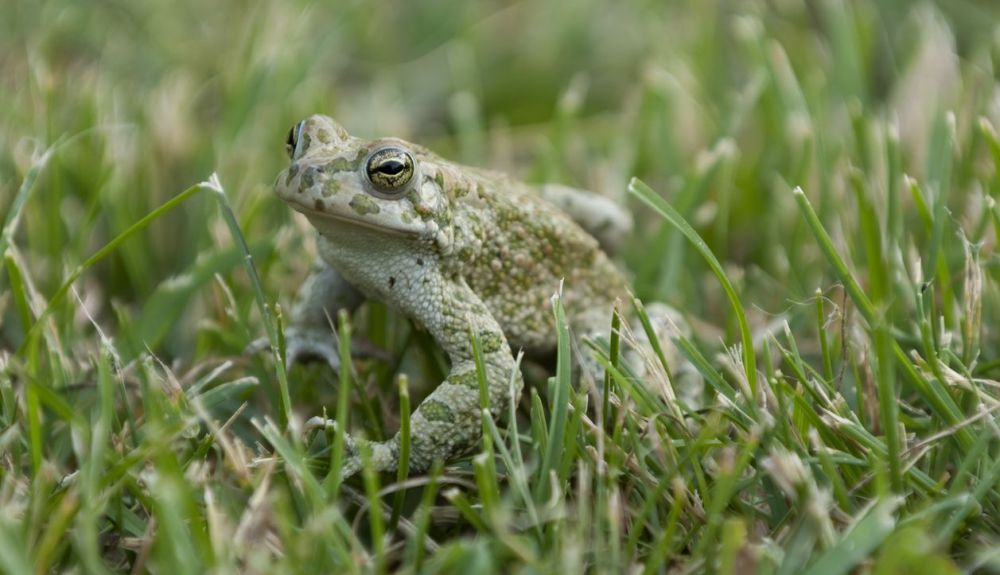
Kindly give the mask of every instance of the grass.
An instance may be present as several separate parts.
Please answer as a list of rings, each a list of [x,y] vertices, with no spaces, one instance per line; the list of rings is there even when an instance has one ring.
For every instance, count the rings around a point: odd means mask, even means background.
[[[675,2],[473,3],[439,0],[376,9],[369,3],[218,3],[211,9],[186,1],[77,3],[11,1],[0,24],[0,256],[0,572],[401,572],[799,573],[1000,571],[1000,330],[1000,141],[996,100],[999,10],[989,2]],[[640,302],[668,301],[694,326],[676,341],[655,341],[643,375],[622,360],[629,335],[589,347],[574,346],[563,322],[553,366],[525,366],[526,393],[499,421],[483,417],[484,440],[475,454],[424,473],[361,474],[341,480],[345,429],[379,439],[409,425],[407,413],[448,370],[436,343],[391,310],[371,302],[340,328],[341,353],[360,334],[388,352],[389,359],[345,361],[338,375],[322,364],[283,367],[283,327],[292,296],[315,256],[307,225],[274,197],[269,184],[284,164],[283,137],[292,123],[313,112],[329,113],[357,135],[398,134],[465,162],[507,170],[529,181],[554,181],[597,190],[632,208],[637,224],[621,258],[638,298],[620,307],[654,333]],[[607,375],[593,387],[573,385],[569,367],[579,353],[593,353]],[[304,421],[326,412],[346,425],[305,434]],[[245,354],[247,344],[266,335],[270,353]]]

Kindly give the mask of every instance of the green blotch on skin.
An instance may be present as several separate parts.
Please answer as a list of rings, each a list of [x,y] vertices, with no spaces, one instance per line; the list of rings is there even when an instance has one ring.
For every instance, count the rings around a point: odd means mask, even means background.
[[[309,188],[313,186],[315,182],[315,168],[309,167],[303,172],[302,179],[302,183],[305,188]]]
[[[453,374],[448,376],[448,382],[455,385],[462,386],[474,389],[478,389],[479,386],[477,373],[474,371],[469,371],[459,374]]]
[[[307,151],[310,147],[311,143],[311,137],[309,133],[304,133],[302,136],[302,140],[300,145],[303,152]]]
[[[479,333],[479,338],[482,350],[485,353],[493,353],[500,350],[504,347],[504,340],[501,333],[493,331],[483,331]]]
[[[321,143],[326,144],[330,143],[332,140],[330,133],[324,129],[319,129],[317,132],[317,138]]]
[[[323,164],[325,171],[329,172],[352,171],[356,171],[360,166],[362,156],[358,150],[353,157],[338,157],[327,161]]]
[[[415,190],[411,190],[407,192],[405,197],[415,208],[420,205],[420,198],[419,193]]]
[[[325,197],[331,197],[337,194],[340,190],[340,184],[335,180],[331,178],[326,181],[323,185],[321,193]]]
[[[376,214],[380,212],[380,208],[378,204],[373,201],[367,194],[357,194],[350,200],[349,205],[356,213],[363,216],[371,214]]]
[[[419,412],[429,421],[433,421],[450,423],[455,421],[455,417],[451,408],[447,405],[439,401],[433,400],[425,400],[419,407]]]
[[[430,208],[422,203],[419,193],[415,190],[411,190],[406,194],[406,198],[411,204],[415,212],[424,220],[428,220],[432,216],[433,212]]]
[[[289,186],[298,173],[299,169],[299,165],[297,163],[293,163],[288,169],[285,183],[286,186]]]
[[[450,210],[446,208],[439,213],[437,217],[437,220],[441,227],[449,227],[452,222],[452,215]]]

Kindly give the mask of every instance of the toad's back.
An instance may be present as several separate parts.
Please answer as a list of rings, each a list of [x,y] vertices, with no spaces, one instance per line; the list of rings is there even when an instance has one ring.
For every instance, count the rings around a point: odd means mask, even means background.
[[[563,301],[569,322],[578,325],[583,318],[601,317],[607,323],[613,301],[627,292],[624,279],[594,238],[563,212],[537,196],[532,188],[499,174],[464,167],[454,173],[446,163],[441,171],[454,179],[445,188],[456,192],[452,202],[456,247],[452,267],[483,300],[489,310],[498,320],[512,345],[537,353],[553,350],[556,341],[554,320],[550,300],[562,285]]]

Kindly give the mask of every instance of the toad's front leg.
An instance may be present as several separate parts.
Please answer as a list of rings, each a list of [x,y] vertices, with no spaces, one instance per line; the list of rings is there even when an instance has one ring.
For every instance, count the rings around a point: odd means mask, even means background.
[[[447,279],[433,273],[423,285],[422,295],[399,304],[405,313],[427,328],[449,357],[451,364],[450,374],[414,411],[411,418],[411,453],[409,466],[412,471],[426,471],[435,460],[451,460],[474,448],[481,435],[480,396],[470,332],[475,332],[481,344],[491,413],[494,418],[513,401],[517,401],[523,382],[511,349],[499,325],[480,298],[460,279]],[[371,464],[376,471],[395,470],[399,464],[400,435],[384,442],[365,442],[371,449]],[[345,463],[344,477],[354,473],[360,468],[360,459],[357,449],[359,440],[348,440],[351,453]],[[514,397],[509,393],[512,375],[514,379]]]
[[[341,309],[353,313],[365,299],[339,272],[318,257],[312,270],[298,291],[291,312],[290,321],[285,330],[286,352],[286,368],[298,362],[314,359],[324,360],[336,373],[339,368],[340,358],[335,336],[334,323]],[[356,339],[352,344],[352,357],[379,357],[383,354],[370,343]],[[267,337],[260,337],[247,346],[246,353],[258,353],[269,348],[271,343]]]

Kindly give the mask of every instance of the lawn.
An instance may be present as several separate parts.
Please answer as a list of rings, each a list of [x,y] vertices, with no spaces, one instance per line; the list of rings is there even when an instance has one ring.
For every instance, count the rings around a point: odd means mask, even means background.
[[[0,572],[315,573],[919,573],[1000,572],[1000,179],[1000,6],[989,0],[628,1],[404,2],[4,0],[0,25]],[[381,439],[408,425],[408,413],[447,373],[447,360],[432,338],[392,309],[372,301],[341,326],[341,345],[362,337],[385,351],[384,357],[347,360],[338,374],[319,362],[283,367],[283,331],[295,292],[316,258],[311,226],[274,195],[271,182],[288,163],[284,148],[288,128],[314,112],[332,115],[356,136],[401,136],[463,163],[503,170],[532,183],[555,182],[599,192],[633,211],[635,224],[619,260],[636,298],[621,302],[625,312],[654,301],[671,304],[691,326],[690,336],[661,342],[641,376],[619,360],[616,343],[581,348],[563,336],[557,361],[526,366],[523,400],[497,421],[483,419],[484,438],[474,454],[420,473],[361,474],[341,481],[337,432],[305,432],[304,421],[316,415],[348,419],[351,432]],[[571,356],[588,353],[607,369],[603,381],[574,386]],[[264,352],[247,351],[261,337],[273,344]]]

